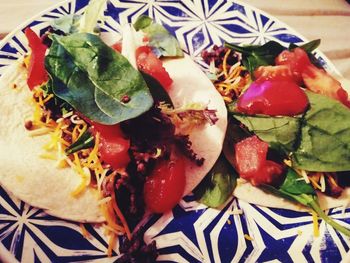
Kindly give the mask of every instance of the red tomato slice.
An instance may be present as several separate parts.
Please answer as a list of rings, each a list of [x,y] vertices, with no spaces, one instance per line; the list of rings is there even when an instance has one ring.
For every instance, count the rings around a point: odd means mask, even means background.
[[[153,212],[158,213],[162,213],[166,212],[170,210],[181,200],[185,187],[186,180],[185,175],[185,170],[183,158],[178,156],[173,153],[170,158],[170,160],[162,160],[157,163],[151,175],[147,177],[144,187],[144,198],[146,206]]]
[[[263,184],[270,184],[272,185],[278,183],[281,179],[283,172],[283,167],[279,164],[273,161],[267,159],[268,145],[266,142],[262,141],[256,136],[252,136],[245,139],[235,144],[235,162],[237,170],[240,175],[240,177],[249,181],[256,186]]]
[[[48,76],[46,71],[44,62],[45,58],[45,54],[48,47],[42,43],[42,41],[30,27],[25,29],[25,34],[28,41],[31,52],[28,73],[27,83],[31,91],[35,87],[42,84],[48,80]]]
[[[130,147],[130,141],[124,138],[124,136],[120,128],[119,124],[115,125],[105,125],[93,122],[91,122],[92,128],[93,133],[99,132],[100,134],[99,152],[101,160],[106,163],[110,165],[114,170],[120,169],[126,167],[130,161],[130,157],[128,151]]]
[[[170,87],[172,83],[172,79],[170,78],[169,74],[165,69],[162,62],[152,51],[150,47],[146,46],[142,46],[136,49],[136,59],[137,65],[139,69],[140,70],[150,75],[157,80],[158,80],[161,85],[166,89]]]
[[[304,112],[308,106],[308,99],[304,91],[296,84],[290,81],[268,80],[263,81],[257,81],[252,83],[251,85],[243,95],[239,97],[237,104],[238,111],[251,115],[258,114],[264,114],[272,116],[294,116]]]

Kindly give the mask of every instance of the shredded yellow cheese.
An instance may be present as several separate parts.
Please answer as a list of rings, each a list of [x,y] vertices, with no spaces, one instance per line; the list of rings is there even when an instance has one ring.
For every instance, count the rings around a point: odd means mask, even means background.
[[[98,149],[100,138],[99,132],[95,136],[95,143],[93,149],[86,149],[76,152],[69,156],[64,152],[66,148],[76,141],[88,128],[88,124],[72,111],[65,114],[60,118],[55,121],[52,119],[51,112],[45,110],[45,104],[53,98],[53,94],[45,96],[43,91],[40,87],[36,87],[33,91],[33,98],[32,102],[34,107],[33,118],[32,122],[34,129],[28,132],[30,136],[34,136],[49,135],[49,140],[43,147],[44,152],[39,157],[57,161],[57,167],[62,168],[69,166],[82,178],[78,186],[70,193],[74,197],[78,197],[91,183],[91,177],[93,173],[96,180],[96,187],[100,197],[99,204],[102,213],[106,220],[104,225],[106,234],[109,236],[108,255],[111,256],[116,243],[116,236],[126,233],[130,240],[131,234],[127,224],[117,204],[115,195],[104,197],[102,190],[102,185],[110,170],[110,167],[104,167],[101,162],[98,155]],[[80,225],[83,236],[88,238],[89,234],[83,224]],[[108,175],[109,180],[113,180],[117,172]],[[117,171],[124,176],[125,171]],[[160,149],[156,154],[161,154]]]
[[[247,240],[252,241],[254,240],[252,237],[247,234],[244,234],[244,238]]]
[[[315,237],[319,237],[319,232],[318,217],[316,212],[314,211],[312,211],[313,227],[314,235]]]

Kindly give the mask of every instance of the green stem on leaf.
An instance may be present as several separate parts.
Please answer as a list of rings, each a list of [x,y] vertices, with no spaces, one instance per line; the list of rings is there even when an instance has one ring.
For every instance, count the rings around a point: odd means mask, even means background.
[[[333,228],[347,236],[350,237],[350,230],[343,226],[338,223],[331,218],[327,215],[324,212],[320,207],[316,200],[314,200],[308,204],[310,208],[312,208],[318,215],[321,218],[328,224],[332,226]]]

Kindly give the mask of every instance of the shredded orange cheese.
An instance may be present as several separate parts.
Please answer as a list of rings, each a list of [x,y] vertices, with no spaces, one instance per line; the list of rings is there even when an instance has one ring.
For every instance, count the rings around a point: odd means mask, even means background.
[[[111,256],[116,243],[116,236],[126,233],[128,238],[131,239],[131,233],[126,221],[117,204],[114,192],[111,196],[104,197],[102,191],[102,183],[105,180],[110,169],[103,166],[98,155],[98,148],[100,137],[99,132],[95,136],[95,146],[91,149],[85,149],[75,153],[70,156],[66,156],[64,150],[77,140],[88,128],[87,123],[76,115],[72,111],[65,114],[59,119],[55,121],[52,119],[51,112],[45,110],[45,104],[53,98],[53,94],[45,96],[42,88],[38,87],[33,90],[33,104],[34,108],[33,121],[34,130],[28,131],[31,136],[49,135],[50,141],[42,147],[44,151],[39,157],[52,160],[57,160],[57,167],[63,168],[69,166],[78,174],[81,176],[81,181],[77,187],[71,193],[72,196],[77,197],[91,184],[91,171],[95,175],[96,183],[96,187],[100,196],[100,200],[99,204],[102,212],[106,220],[105,226],[105,232],[109,237],[109,241],[107,253]],[[87,238],[89,234],[82,223],[80,225],[83,236]],[[115,179],[116,171],[109,175],[111,181]]]
[[[115,247],[116,243],[116,235],[111,235],[109,239],[108,247],[107,251],[107,255],[110,257],[112,256],[113,248]]]
[[[239,96],[242,91],[247,85],[251,80],[248,74],[244,77],[240,76],[241,72],[246,69],[238,63],[231,66],[229,70],[227,68],[227,61],[231,53],[231,50],[227,50],[223,59],[223,63],[221,72],[216,72],[218,77],[224,76],[224,80],[220,81],[214,81],[214,85],[223,98],[226,103],[230,103]],[[216,66],[210,65],[214,68]],[[217,71],[216,67],[215,70],[210,71]]]

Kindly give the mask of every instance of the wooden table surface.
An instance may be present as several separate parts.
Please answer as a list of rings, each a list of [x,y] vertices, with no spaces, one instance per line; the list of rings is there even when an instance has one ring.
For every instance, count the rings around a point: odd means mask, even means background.
[[[276,17],[290,26],[310,40],[314,39],[321,38],[322,42],[320,48],[336,66],[341,73],[350,80],[350,5],[344,0],[282,0],[270,0],[266,1],[258,0],[243,0],[244,2],[257,7],[267,12]],[[54,0],[0,0],[0,38],[3,38],[7,33],[16,28],[19,24],[58,2]]]

